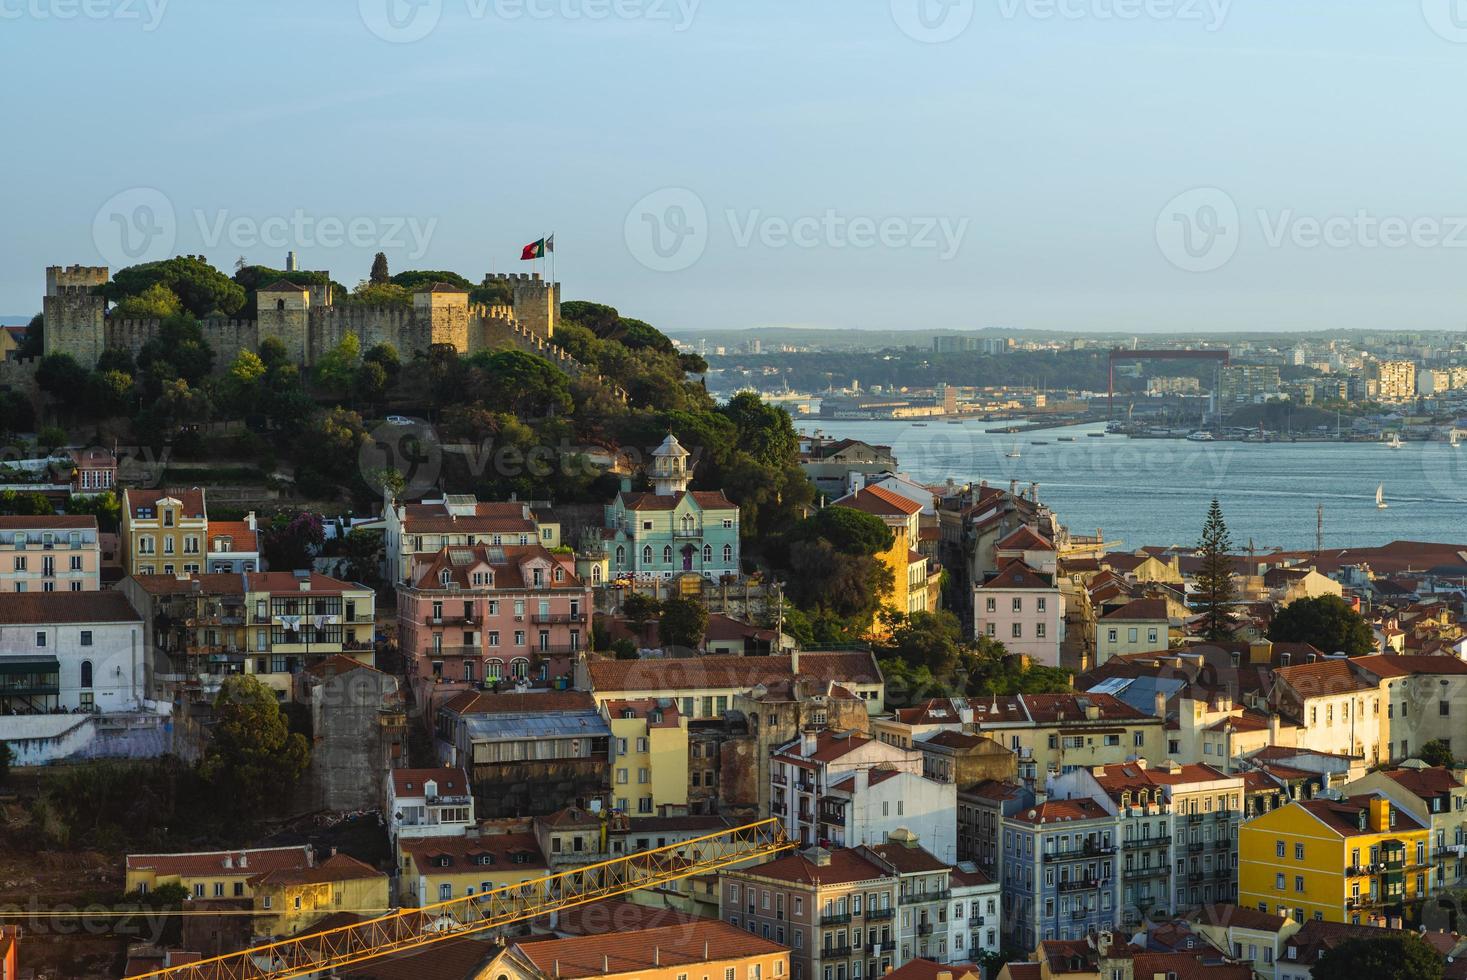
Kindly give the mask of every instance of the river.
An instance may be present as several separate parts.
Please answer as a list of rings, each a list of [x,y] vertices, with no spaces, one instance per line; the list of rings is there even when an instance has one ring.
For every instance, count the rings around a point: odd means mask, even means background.
[[[797,429],[891,446],[903,473],[925,483],[986,480],[992,485],[1039,483],[1039,496],[1075,534],[1091,534],[1098,528],[1129,551],[1143,545],[1195,545],[1210,499],[1217,496],[1236,546],[1296,550],[1315,546],[1317,508],[1323,505],[1323,535],[1326,548],[1375,546],[1399,539],[1457,542],[1467,540],[1467,444],[1456,450],[1444,443],[1408,443],[1396,450],[1382,443],[1203,443],[1169,439],[1093,438],[1086,434],[1104,432],[1104,424],[1064,427],[1010,436],[984,432],[1006,423],[972,420],[961,422],[841,421],[796,417]],[[1382,483],[1388,508],[1377,509],[1374,493]]]

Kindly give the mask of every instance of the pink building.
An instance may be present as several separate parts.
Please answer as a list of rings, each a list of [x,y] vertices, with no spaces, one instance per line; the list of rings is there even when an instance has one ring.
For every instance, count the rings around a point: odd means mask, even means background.
[[[589,647],[593,591],[575,575],[574,556],[556,554],[539,545],[498,546],[479,544],[444,548],[428,560],[414,563],[409,585],[398,589],[399,640],[404,656],[410,658],[422,686],[433,685],[433,703],[451,694],[479,684],[512,683],[529,679],[536,664]]]
[[[73,449],[69,451],[72,464],[71,485],[72,492],[78,494],[99,494],[115,488],[117,482],[118,462],[114,454],[102,448],[89,448],[87,449]]]
[[[94,592],[100,589],[101,554],[97,519],[90,515],[76,516],[49,515],[45,516],[0,516],[0,593],[27,592],[84,591]]]

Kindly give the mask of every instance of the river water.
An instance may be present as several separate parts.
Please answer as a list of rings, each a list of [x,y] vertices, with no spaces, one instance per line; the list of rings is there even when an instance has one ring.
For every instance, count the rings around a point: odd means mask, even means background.
[[[1005,423],[973,420],[962,422],[841,421],[796,417],[797,429],[891,446],[903,473],[925,483],[988,480],[991,485],[1039,483],[1039,496],[1075,534],[1091,534],[1098,528],[1129,551],[1143,545],[1196,545],[1210,498],[1218,497],[1236,547],[1311,549],[1315,544],[1317,508],[1322,505],[1326,548],[1375,546],[1399,539],[1467,542],[1467,443],[1455,450],[1445,443],[1408,443],[1396,450],[1382,443],[1196,443],[1185,440],[1087,436],[1104,430],[1104,424],[1064,427],[1014,435],[985,433]],[[1375,493],[1383,483],[1388,509],[1377,509]]]

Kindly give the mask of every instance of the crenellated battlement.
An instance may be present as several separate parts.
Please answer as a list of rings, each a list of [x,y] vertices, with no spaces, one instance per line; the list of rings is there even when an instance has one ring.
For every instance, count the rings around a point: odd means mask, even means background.
[[[100,284],[94,285],[57,285],[48,293],[52,296],[97,296],[96,290]]]

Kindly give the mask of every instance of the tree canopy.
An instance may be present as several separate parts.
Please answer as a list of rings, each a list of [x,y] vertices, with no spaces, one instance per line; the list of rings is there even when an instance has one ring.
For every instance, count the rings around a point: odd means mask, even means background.
[[[190,255],[124,268],[114,273],[111,281],[101,288],[104,296],[111,302],[122,303],[132,297],[143,298],[155,286],[162,286],[177,297],[184,311],[198,318],[235,315],[245,305],[246,295],[244,287],[201,259]]]
[[[1236,596],[1231,556],[1232,542],[1218,501],[1215,497],[1211,502],[1198,548],[1202,566],[1196,576],[1196,601],[1203,615],[1202,634],[1207,640],[1215,642],[1232,638],[1236,629],[1236,622],[1230,606]]]
[[[216,722],[202,768],[203,773],[217,786],[229,788],[231,803],[246,820],[262,812],[269,802],[298,780],[309,762],[310,746],[300,733],[290,733],[274,692],[251,674],[233,674],[225,678],[214,704]]]
[[[1444,959],[1419,936],[1408,933],[1395,933],[1378,937],[1350,939],[1334,947],[1312,967],[1312,980],[1360,980],[1365,977],[1374,980],[1440,980],[1444,971]]]
[[[1318,597],[1297,599],[1277,611],[1270,624],[1268,638],[1274,641],[1309,643],[1325,653],[1343,652],[1350,656],[1360,656],[1375,652],[1377,645],[1371,627],[1353,607],[1339,596],[1327,595]]]

